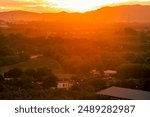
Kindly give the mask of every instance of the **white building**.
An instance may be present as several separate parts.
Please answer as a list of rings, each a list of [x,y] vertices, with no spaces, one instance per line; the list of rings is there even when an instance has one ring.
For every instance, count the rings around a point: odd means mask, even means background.
[[[42,54],[37,54],[36,55],[32,55],[31,54],[30,59],[36,59],[43,56]]]
[[[98,70],[94,69],[90,71],[90,74],[96,77],[102,76],[101,75],[101,74]]]
[[[70,89],[73,85],[73,83],[68,81],[59,81],[57,87],[59,89]]]
[[[104,76],[107,77],[111,77],[117,74],[117,71],[113,70],[105,70],[104,72]]]

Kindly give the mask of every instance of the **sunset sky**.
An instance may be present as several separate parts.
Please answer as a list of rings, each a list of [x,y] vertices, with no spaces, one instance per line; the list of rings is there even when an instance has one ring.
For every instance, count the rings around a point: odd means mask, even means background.
[[[136,0],[136,3],[135,0],[0,0],[0,11],[20,10],[22,10],[36,12],[59,12],[63,11],[70,12],[84,12],[97,9],[102,7],[104,6],[108,6],[124,4],[135,4],[150,5],[150,0]]]

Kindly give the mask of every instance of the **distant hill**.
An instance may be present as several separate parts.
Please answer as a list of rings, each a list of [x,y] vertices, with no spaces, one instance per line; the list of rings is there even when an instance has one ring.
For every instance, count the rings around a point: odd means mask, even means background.
[[[42,21],[61,22],[150,22],[150,6],[134,5],[121,5],[123,6],[108,7],[104,7],[100,9],[93,11],[88,12],[81,14],[83,13],[68,13],[64,12],[56,13],[35,13],[23,11],[19,11],[1,12],[0,15],[0,20],[11,21],[11,22],[20,21]]]
[[[90,15],[94,18],[98,17],[98,19],[102,20],[100,21],[105,21],[122,22],[150,22],[150,6],[134,5],[125,5],[121,6],[109,7],[104,7],[95,11],[90,12],[86,13],[90,16]]]
[[[29,21],[36,20],[40,20],[40,15],[37,13],[30,12],[24,11],[10,11],[6,12],[1,12],[0,15],[0,20],[11,21]]]

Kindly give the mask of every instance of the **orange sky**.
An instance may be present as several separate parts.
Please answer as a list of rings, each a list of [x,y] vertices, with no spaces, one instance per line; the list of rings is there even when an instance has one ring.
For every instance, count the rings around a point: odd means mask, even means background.
[[[100,7],[113,5],[124,4],[135,4],[150,5],[150,0],[136,0],[136,3],[135,0],[0,0],[0,11],[20,10],[22,10],[36,12],[58,12],[62,11],[71,12],[84,12],[100,8]]]

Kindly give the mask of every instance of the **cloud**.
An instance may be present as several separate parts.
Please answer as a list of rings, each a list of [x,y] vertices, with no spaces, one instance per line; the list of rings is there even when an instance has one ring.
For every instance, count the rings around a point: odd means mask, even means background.
[[[38,5],[40,6],[32,6],[24,7],[24,10],[27,11],[37,12],[41,13],[45,13],[48,12],[46,13],[51,12],[60,12],[64,10],[65,9],[61,9],[53,8],[48,6],[44,6]]]
[[[58,12],[62,11],[62,9],[58,9],[53,7],[54,5],[53,3],[49,3],[43,2],[46,0],[6,0],[8,1],[4,0],[0,0],[0,12],[4,11],[17,10],[22,10],[36,12]]]
[[[36,5],[38,3],[31,1],[24,1],[10,0],[0,0],[0,6],[6,7],[7,6],[11,6],[11,7],[15,6],[19,6],[32,5]]]

